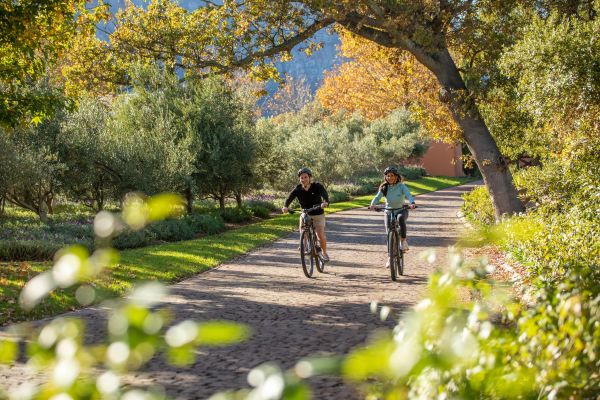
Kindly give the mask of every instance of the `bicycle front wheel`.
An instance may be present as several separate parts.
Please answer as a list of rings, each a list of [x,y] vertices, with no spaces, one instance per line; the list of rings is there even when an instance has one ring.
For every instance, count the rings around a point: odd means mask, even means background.
[[[397,276],[400,276],[404,274],[404,252],[402,248],[401,250],[400,240],[398,240],[397,262],[396,265],[397,272]]]
[[[308,230],[304,230],[301,235],[300,244],[300,252],[301,260],[303,271],[306,277],[311,278],[314,270],[313,250],[313,246],[312,239]]]
[[[396,231],[392,230],[388,232],[388,257],[391,277],[392,281],[396,281],[397,277],[398,250],[399,246],[398,236]]]

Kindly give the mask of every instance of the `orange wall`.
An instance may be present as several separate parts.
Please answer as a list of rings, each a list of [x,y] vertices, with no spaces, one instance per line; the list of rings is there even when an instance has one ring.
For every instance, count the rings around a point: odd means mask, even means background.
[[[421,159],[419,163],[427,172],[430,175],[457,177],[458,176],[465,176],[462,167],[461,155],[462,153],[460,144],[450,144],[438,142],[431,142],[430,146],[428,150]]]

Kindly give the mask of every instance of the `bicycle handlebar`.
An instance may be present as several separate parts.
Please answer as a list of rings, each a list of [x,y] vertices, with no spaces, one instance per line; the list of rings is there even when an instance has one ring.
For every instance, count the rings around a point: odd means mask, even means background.
[[[321,208],[322,208],[320,204],[318,205],[314,205],[313,207],[305,209],[301,209],[301,212],[307,213],[313,211],[317,210]],[[288,213],[290,214],[294,214],[295,212],[296,211],[292,209],[288,209]]]
[[[378,206],[376,205],[371,208],[374,210],[380,212],[385,211],[389,211],[406,210],[411,208],[411,205],[403,205],[402,207],[398,208],[392,208],[384,206]],[[414,208],[418,208],[419,207],[415,204],[411,204],[414,205]]]

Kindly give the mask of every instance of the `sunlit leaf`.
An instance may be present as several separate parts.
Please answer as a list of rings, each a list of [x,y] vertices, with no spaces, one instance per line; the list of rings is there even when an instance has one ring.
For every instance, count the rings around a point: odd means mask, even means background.
[[[181,205],[185,202],[182,197],[176,194],[169,193],[165,193],[150,197],[147,202],[148,212],[148,221],[158,221],[174,215],[180,214],[183,210]]]
[[[242,324],[224,321],[214,321],[212,322],[203,322],[198,325],[198,332],[196,340],[198,344],[210,346],[221,346],[239,342],[244,340],[249,336],[250,332],[248,327]]]
[[[18,345],[16,341],[7,339],[0,339],[0,363],[9,364],[13,362],[16,358],[18,354]]]

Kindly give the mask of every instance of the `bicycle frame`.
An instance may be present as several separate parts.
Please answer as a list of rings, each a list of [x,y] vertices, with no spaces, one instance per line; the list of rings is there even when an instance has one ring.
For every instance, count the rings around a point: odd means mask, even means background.
[[[399,232],[400,228],[399,224],[398,219],[406,210],[410,209],[410,207],[406,205],[399,208],[379,207],[376,206],[373,208],[377,211],[382,211],[386,213],[386,218],[388,218],[388,232],[393,229]],[[395,211],[399,211],[401,212],[395,215]]]
[[[388,251],[388,256],[390,269],[391,279],[396,282],[398,275],[403,275],[404,265],[404,250],[400,247],[401,243],[400,239],[401,233],[398,218],[403,218],[403,212],[411,207],[405,205],[399,208],[380,207],[374,206],[375,211],[383,211],[386,213],[387,223],[387,230],[386,234]],[[395,214],[395,211],[400,211],[400,214]]]
[[[316,234],[312,218],[308,213],[321,208],[320,204],[307,209],[302,209],[300,218],[301,218],[302,223],[300,231],[300,255],[304,274],[308,277],[312,277],[315,264],[319,272],[324,272],[324,262],[321,256],[319,244]],[[306,258],[307,254],[309,257],[309,262],[307,262]],[[294,213],[293,209],[288,212]]]

